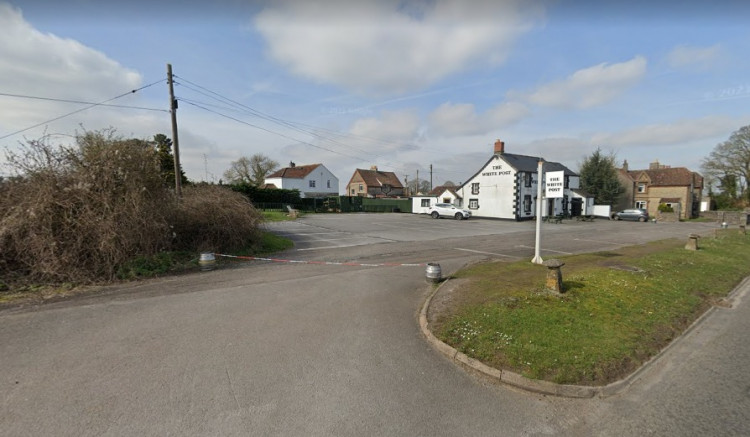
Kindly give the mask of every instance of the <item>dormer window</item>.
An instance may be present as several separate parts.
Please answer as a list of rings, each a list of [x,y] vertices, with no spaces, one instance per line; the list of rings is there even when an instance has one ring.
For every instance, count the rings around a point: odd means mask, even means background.
[[[647,188],[647,187],[646,183],[639,183],[637,187],[637,192],[640,193],[645,193]]]

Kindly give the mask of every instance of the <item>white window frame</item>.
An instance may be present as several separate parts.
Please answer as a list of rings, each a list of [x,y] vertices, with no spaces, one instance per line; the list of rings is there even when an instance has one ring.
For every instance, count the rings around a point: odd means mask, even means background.
[[[647,201],[636,201],[635,204],[635,208],[638,209],[646,209],[647,207]]]
[[[532,202],[531,201],[531,195],[524,195],[523,206],[524,204],[524,212],[526,213],[530,213],[532,209],[531,206]]]
[[[647,184],[645,183],[639,183],[637,187],[637,192],[640,193],[645,193],[647,190]]]
[[[479,209],[479,206],[478,199],[469,199],[468,209]]]
[[[479,194],[480,189],[480,185],[477,181],[477,183],[472,183],[471,186],[471,194],[475,195]]]

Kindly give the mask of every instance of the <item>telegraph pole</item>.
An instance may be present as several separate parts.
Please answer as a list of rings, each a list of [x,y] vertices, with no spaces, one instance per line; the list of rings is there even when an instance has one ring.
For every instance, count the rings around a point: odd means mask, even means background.
[[[410,195],[408,185],[408,174],[406,175],[404,175],[405,181],[405,188],[406,190],[405,195],[408,196]]]
[[[430,169],[430,189],[432,192],[433,186],[433,166],[431,163],[429,167]]]
[[[181,171],[179,155],[179,146],[176,114],[177,106],[178,106],[177,101],[174,96],[172,66],[168,62],[167,67],[167,74],[170,102],[170,108],[172,131],[174,165],[175,179],[175,193],[179,199],[181,196]]]
[[[416,195],[419,195],[419,173],[417,169],[416,172],[416,187],[415,191]]]

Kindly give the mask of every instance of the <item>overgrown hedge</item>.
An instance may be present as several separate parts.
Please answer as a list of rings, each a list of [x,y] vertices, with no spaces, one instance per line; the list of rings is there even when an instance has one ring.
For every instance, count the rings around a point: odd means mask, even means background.
[[[7,159],[16,176],[0,182],[0,288],[19,283],[82,283],[115,279],[119,268],[132,259],[178,249],[197,252],[209,249],[227,251],[248,247],[260,240],[257,226],[261,218],[250,202],[242,195],[220,186],[184,186],[182,199],[177,199],[170,187],[165,186],[154,147],[147,141],[117,137],[112,129],[99,132],[87,132],[78,136],[74,146],[53,146],[40,141],[31,141],[16,152],[6,152]]]

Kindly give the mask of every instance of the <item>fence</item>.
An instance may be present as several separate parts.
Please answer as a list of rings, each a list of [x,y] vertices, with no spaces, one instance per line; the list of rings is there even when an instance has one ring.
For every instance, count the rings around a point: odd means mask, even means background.
[[[351,196],[336,196],[338,197],[315,198],[308,198],[300,199],[293,203],[289,202],[254,202],[254,206],[258,209],[265,211],[280,211],[285,212],[288,205],[297,210],[308,212],[342,212],[346,213],[355,212],[393,212],[412,213],[412,208],[411,199],[402,198],[386,198],[382,199]]]

